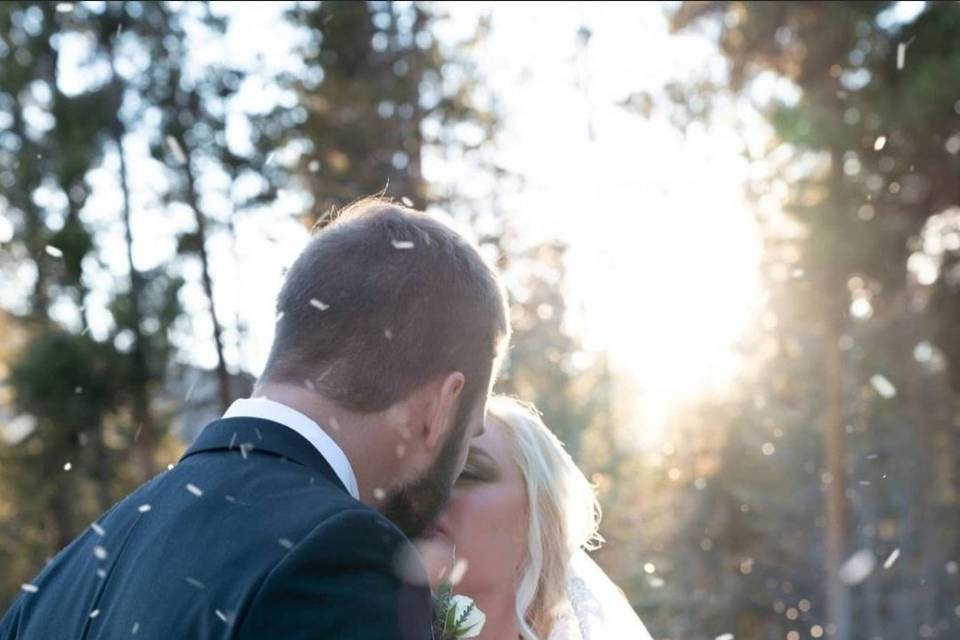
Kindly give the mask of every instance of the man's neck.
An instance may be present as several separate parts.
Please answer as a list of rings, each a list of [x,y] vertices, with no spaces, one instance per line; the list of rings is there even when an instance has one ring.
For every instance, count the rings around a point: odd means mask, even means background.
[[[392,481],[396,476],[397,455],[391,455],[396,447],[391,438],[383,435],[386,430],[377,428],[381,421],[376,414],[369,415],[361,414],[344,409],[332,401],[306,389],[288,383],[264,383],[255,389],[253,397],[262,397],[285,405],[303,414],[318,424],[346,455],[356,477],[361,501],[375,509],[379,506],[379,490],[388,490]]]

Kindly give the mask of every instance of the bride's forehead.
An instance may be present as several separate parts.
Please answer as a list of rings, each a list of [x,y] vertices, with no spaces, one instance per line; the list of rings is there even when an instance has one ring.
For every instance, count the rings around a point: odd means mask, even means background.
[[[484,422],[484,433],[475,439],[474,443],[481,444],[485,449],[494,448],[506,451],[509,446],[509,439],[507,431],[510,427],[500,418],[487,412]]]
[[[501,469],[506,470],[512,475],[514,471],[519,478],[522,472],[516,461],[517,457],[513,449],[517,444],[510,434],[511,426],[501,418],[488,413],[485,420],[485,429],[482,435],[474,439],[471,445],[471,452],[475,452],[482,457],[484,453],[495,462]]]

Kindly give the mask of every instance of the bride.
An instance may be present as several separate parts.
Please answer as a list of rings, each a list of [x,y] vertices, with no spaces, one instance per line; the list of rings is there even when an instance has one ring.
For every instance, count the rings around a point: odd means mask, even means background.
[[[589,483],[533,408],[503,396],[491,399],[484,433],[473,441],[463,473],[459,477],[446,510],[417,543],[434,587],[444,581],[454,582],[454,592],[471,597],[486,616],[480,640],[608,640],[621,639],[650,640],[650,636],[620,590],[584,551],[599,547],[599,506]]]

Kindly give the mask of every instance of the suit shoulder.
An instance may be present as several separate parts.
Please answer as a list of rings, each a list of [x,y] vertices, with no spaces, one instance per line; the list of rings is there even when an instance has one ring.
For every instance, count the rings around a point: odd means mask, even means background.
[[[319,544],[335,553],[349,556],[360,553],[372,557],[376,555],[395,555],[399,549],[411,546],[409,541],[394,523],[378,512],[360,503],[356,503],[353,507],[332,513],[316,526],[304,540],[304,544]]]
[[[430,599],[424,571],[413,546],[394,524],[376,511],[362,505],[324,518],[304,539],[291,544],[285,557],[270,571],[241,621],[239,638],[262,638],[268,631],[275,637],[315,637],[399,639],[427,637],[430,620]],[[278,618],[277,609],[283,609],[287,612]]]

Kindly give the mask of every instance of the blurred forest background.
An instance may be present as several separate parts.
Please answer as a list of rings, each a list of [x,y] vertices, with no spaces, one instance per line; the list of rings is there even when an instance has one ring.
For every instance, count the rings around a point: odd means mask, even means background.
[[[601,492],[607,545],[596,554],[658,640],[839,638],[845,640],[960,637],[960,84],[960,5],[954,2],[681,2],[657,8],[674,38],[695,35],[711,43],[720,69],[640,90],[625,76],[617,109],[637,120],[664,119],[681,137],[710,130],[723,103],[759,117],[769,136],[733,151],[750,169],[743,187],[761,243],[762,301],[736,345],[743,363],[723,393],[705,393],[673,407],[654,446],[634,446],[631,384],[603,351],[589,348],[568,318],[566,240],[530,232],[500,213],[502,193],[523,189],[523,179],[497,161],[504,110],[473,55],[490,35],[491,19],[476,20],[467,39],[439,36],[456,5],[401,2],[289,3],[283,16],[287,31],[246,44],[264,51],[291,37],[296,71],[217,55],[234,14],[215,3],[134,2],[0,3],[0,606],[5,606],[51,556],[129,489],[173,463],[199,428],[253,385],[243,344],[264,331],[224,298],[247,295],[243,277],[277,257],[288,264],[299,248],[287,229],[309,229],[332,209],[377,191],[419,207],[447,210],[474,234],[503,271],[511,289],[515,342],[500,390],[534,401]],[[472,179],[429,180],[424,169],[429,162],[469,169]],[[586,20],[572,36],[583,50],[597,45]],[[696,251],[679,244],[674,259],[697,264]],[[696,322],[708,326],[717,310],[704,305]],[[659,302],[645,291],[623,291],[651,306]],[[704,178],[694,173],[677,177],[695,190]],[[509,7],[484,5],[494,22]],[[705,264],[702,288],[715,287]],[[201,343],[211,357],[194,358]]]

